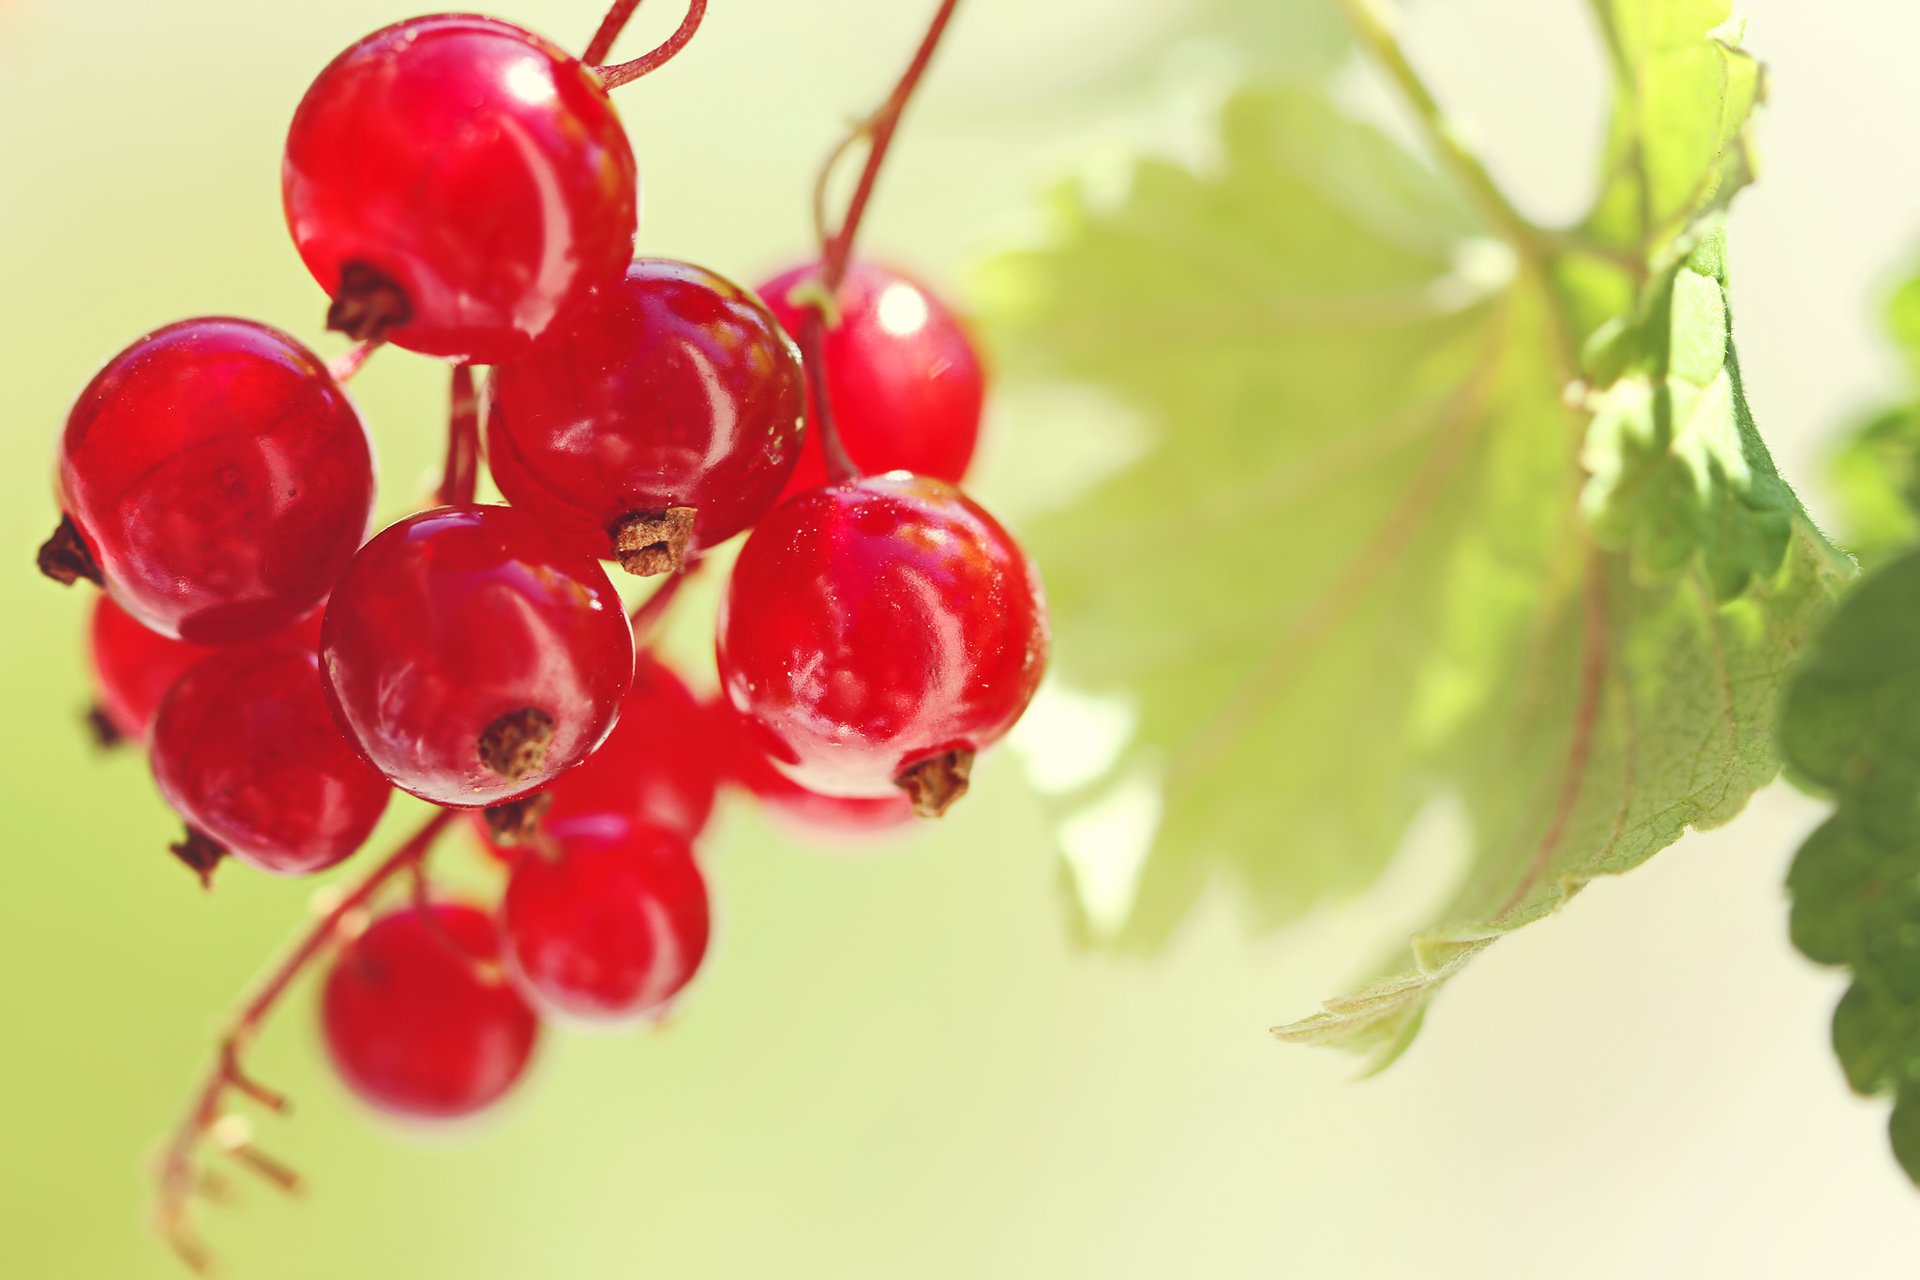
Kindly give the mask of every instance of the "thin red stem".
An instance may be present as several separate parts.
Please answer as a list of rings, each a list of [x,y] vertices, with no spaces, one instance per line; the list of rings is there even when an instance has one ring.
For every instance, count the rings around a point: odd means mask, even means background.
[[[464,505],[472,503],[477,491],[480,447],[478,402],[471,365],[461,364],[454,367],[451,378],[448,443],[441,482],[436,494],[439,505]]]
[[[679,54],[691,40],[701,25],[706,12],[707,0],[691,0],[687,14],[678,28],[658,47],[637,59],[610,66],[597,65],[599,59],[589,56],[586,60],[608,90],[630,83],[660,68]],[[637,4],[621,0],[607,18],[610,23],[623,4],[628,12],[620,15],[615,34]],[[600,42],[596,35],[595,47]]]
[[[331,945],[344,919],[370,901],[390,880],[423,859],[441,833],[457,815],[453,810],[441,810],[368,874],[306,931],[242,1004],[219,1039],[211,1063],[199,1081],[184,1117],[165,1145],[158,1170],[158,1227],[184,1260],[196,1270],[204,1270],[211,1259],[187,1224],[187,1209],[202,1181],[194,1167],[199,1147],[221,1119],[229,1091],[242,1093],[275,1110],[285,1110],[285,1098],[252,1080],[241,1067],[241,1055],[294,982]],[[287,1170],[245,1143],[232,1148],[251,1167],[290,1187],[297,1182]]]
[[[615,0],[601,23],[583,55],[583,61],[589,65],[597,65],[603,63],[634,12],[639,6],[640,0]]]
[[[829,476],[837,481],[860,475],[840,439],[826,384],[823,361],[826,320],[823,308],[837,293],[851,264],[854,244],[874,194],[877,182],[906,108],[921,83],[957,8],[958,0],[941,0],[912,59],[881,106],[832,148],[822,166],[814,191],[814,217],[821,240],[821,265],[817,280],[821,296],[812,299],[799,339]],[[834,169],[862,137],[869,141],[866,158],[839,226],[828,232],[828,189]]]
[[[700,562],[696,562],[684,569],[667,577],[647,598],[634,608],[630,617],[636,647],[644,647],[650,642],[687,580],[700,570]]]
[[[378,341],[367,341],[355,345],[328,362],[328,371],[335,381],[343,384],[349,381],[357,374],[374,351],[382,344]]]

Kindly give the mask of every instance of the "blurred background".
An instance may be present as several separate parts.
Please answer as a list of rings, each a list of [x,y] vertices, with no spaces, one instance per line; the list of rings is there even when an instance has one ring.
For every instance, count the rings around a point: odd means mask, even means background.
[[[297,1098],[293,1117],[261,1123],[261,1145],[304,1170],[313,1190],[294,1204],[261,1187],[202,1223],[234,1275],[266,1277],[961,1276],[1909,1276],[1920,1253],[1920,1213],[1885,1148],[1883,1106],[1850,1098],[1825,1040],[1840,981],[1789,951],[1781,879],[1818,807],[1776,786],[1730,828],[1693,838],[1492,950],[1447,991],[1410,1055],[1380,1079],[1352,1084],[1350,1060],[1276,1044],[1266,1032],[1355,978],[1433,894],[1414,868],[1277,936],[1249,938],[1228,903],[1213,901],[1151,962],[1084,954],[1070,942],[1052,839],[1011,755],[1000,754],[953,818],[882,849],[823,852],[743,809],[726,813],[706,842],[723,931],[695,1000],[657,1034],[609,1038],[550,1035],[534,1081],[498,1118],[459,1133],[396,1132],[365,1115],[327,1076],[304,995],[290,1003],[253,1058],[257,1073]],[[208,897],[162,851],[175,832],[135,754],[100,758],[82,732],[85,595],[38,580],[29,553],[52,525],[49,456],[70,398],[97,364],[143,330],[184,315],[256,316],[337,351],[278,212],[284,122],[323,61],[366,31],[412,12],[389,1],[0,0],[0,548],[0,770],[9,822],[0,904],[0,1274],[43,1280],[171,1276],[177,1265],[143,1230],[144,1169],[237,990],[302,918],[312,889],[229,868]],[[1912,112],[1909,50],[1920,45],[1920,9],[1904,0],[1751,0],[1748,44],[1773,70],[1760,183],[1735,206],[1733,291],[1750,397],[1783,468],[1820,515],[1823,450],[1835,427],[1897,385],[1876,321],[1879,292],[1920,243],[1920,176],[1888,147]],[[1029,234],[1045,187],[1143,145],[1178,149],[1205,121],[1236,61],[1288,55],[1258,46],[1260,9],[1311,0],[969,0],[882,184],[870,246],[957,287],[968,261]],[[843,120],[878,100],[916,39],[928,6],[899,0],[720,0],[688,54],[618,97],[646,184],[643,251],[690,258],[750,281],[805,254],[812,169]],[[1429,0],[1409,6],[1408,44],[1526,210],[1548,220],[1584,208],[1603,108],[1599,59],[1578,0]],[[381,446],[386,513],[407,509],[441,443],[444,371],[391,351],[354,384]],[[507,0],[492,10],[578,48],[599,18],[595,0]],[[975,487],[1015,523],[1033,499],[996,438]],[[682,12],[654,0],[622,47],[647,48]]]

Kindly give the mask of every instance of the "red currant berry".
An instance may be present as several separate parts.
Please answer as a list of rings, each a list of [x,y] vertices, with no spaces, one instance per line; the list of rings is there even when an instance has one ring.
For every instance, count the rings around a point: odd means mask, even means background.
[[[760,522],[742,550],[722,601],[717,640],[721,682],[734,706],[747,717],[752,741],[801,786],[831,795],[882,796],[898,784],[922,814],[936,815],[964,791],[974,752],[1000,739],[1017,721],[1035,692],[1045,665],[1049,633],[1038,575],[1026,555],[999,524],[955,488],[941,481],[894,473],[814,489],[785,502]]]
[[[468,14],[410,19],[370,35],[336,58],[310,87],[295,116],[284,153],[283,194],[291,232],[308,268],[335,301],[328,323],[358,339],[387,338],[411,350],[488,365],[515,357],[594,285],[615,281],[632,255],[637,215],[636,172],[629,144],[602,85],[590,69],[545,39],[506,22]]]
[[[482,808],[536,791],[593,751],[610,732],[633,675],[634,652],[628,619],[611,584],[595,559],[561,543],[532,517],[503,506],[444,507],[410,516],[378,534],[348,565],[330,599],[323,628],[322,657],[329,697],[342,723],[376,766],[403,790],[442,805]]]
[[[502,931],[509,968],[543,1012],[590,1021],[618,1021],[659,1014],[694,976],[709,946],[710,916],[706,884],[684,836],[613,815],[548,823],[544,844],[516,859],[502,903]]]
[[[603,290],[527,358],[491,372],[487,447],[493,477],[509,502],[541,516],[602,558],[617,558],[635,573],[662,573],[747,528],[776,501],[799,455],[803,429],[804,379],[797,351],[759,299],[711,272],[682,263],[644,258],[632,264],[623,281]]]
[[[156,709],[174,682],[196,663],[217,650],[160,635],[137,622],[106,595],[97,596],[90,630],[93,679],[97,709],[115,732],[127,739],[144,741]]]
[[[618,721],[606,741],[585,763],[561,776],[538,797],[535,813],[487,814],[488,821],[504,823],[509,831],[522,818],[535,819],[546,826],[578,817],[613,815],[659,826],[693,840],[709,820],[724,765],[725,744],[719,741],[714,709],[697,699],[671,668],[647,651],[636,660],[632,687],[622,703]],[[495,853],[509,853],[495,843]]]
[[[497,930],[488,914],[467,905],[439,904],[426,909],[410,907],[385,915],[340,951],[326,979],[321,1008],[322,1033],[334,1066],[350,1091],[377,1109],[406,1118],[445,1119],[471,1115],[500,1100],[525,1074],[537,1040],[539,1020],[500,971]]]
[[[786,776],[750,738],[745,725],[732,706],[723,700],[709,709],[730,730],[727,756],[730,779],[778,817],[808,832],[834,836],[873,833],[904,825],[914,819],[912,805],[904,791],[894,788],[886,796],[868,797],[827,795],[809,790]]]
[[[219,650],[180,677],[163,700],[153,722],[151,765],[162,796],[189,825],[252,866],[281,875],[307,874],[339,863],[365,843],[384,811],[392,789],[346,740],[326,705],[316,655],[311,648],[292,639]]]
[[[295,340],[271,328],[241,320],[199,318],[150,333],[114,358],[83,391],[69,418],[60,450],[59,482],[64,509],[117,601],[138,621],[161,634],[204,645],[239,642],[270,636],[316,608],[367,533],[374,496],[374,467],[369,436],[350,401],[320,360]]]
[[[972,460],[980,428],[985,393],[982,363],[961,320],[930,290],[906,275],[862,260],[851,265],[836,295],[841,322],[825,331],[821,355],[840,441],[856,467],[871,474],[898,469],[958,484]],[[789,333],[799,334],[807,311],[788,300],[795,288],[819,273],[817,264],[803,264],[768,281],[759,291]],[[810,402],[808,439],[788,492],[824,484],[828,477],[816,428],[817,414]]]

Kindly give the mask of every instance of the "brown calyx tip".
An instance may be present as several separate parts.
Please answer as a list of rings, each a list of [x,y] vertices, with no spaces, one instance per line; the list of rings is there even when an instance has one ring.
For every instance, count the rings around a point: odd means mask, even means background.
[[[199,877],[203,889],[211,890],[213,870],[228,855],[227,848],[200,830],[188,825],[183,840],[169,846],[169,851]]]
[[[85,711],[84,721],[95,746],[102,750],[110,750],[123,744],[126,737],[101,706],[94,704]]]
[[[923,818],[939,818],[967,792],[975,754],[971,748],[958,748],[914,763],[895,776],[894,783],[908,794],[915,816]]]
[[[499,716],[479,736],[477,746],[479,759],[485,768],[510,781],[520,781],[541,768],[557,727],[552,716],[538,708],[524,707]]]
[[[644,577],[680,572],[685,566],[687,549],[691,540],[696,513],[694,507],[670,507],[661,512],[636,512],[616,523],[611,530],[616,558],[629,573]]]
[[[63,585],[71,585],[79,579],[85,579],[97,586],[103,585],[103,576],[98,562],[84,541],[70,516],[63,514],[61,522],[52,535],[38,550],[37,565],[43,575]]]
[[[342,265],[339,285],[327,315],[327,329],[345,334],[355,342],[380,342],[393,330],[412,319],[412,304],[401,286],[382,271],[364,262],[350,261]]]
[[[532,840],[537,833],[539,820],[552,805],[553,795],[543,792],[491,806],[484,810],[484,816],[493,840],[502,846],[515,846]]]

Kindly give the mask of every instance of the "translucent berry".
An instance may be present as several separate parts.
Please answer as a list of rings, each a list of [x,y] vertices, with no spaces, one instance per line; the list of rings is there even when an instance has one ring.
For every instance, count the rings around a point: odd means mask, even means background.
[[[659,1014],[698,971],[709,942],[710,916],[706,884],[684,835],[621,818],[605,816],[548,823],[544,843],[516,860],[502,903],[501,921],[508,966],[539,1007],[550,1013],[590,1021],[621,1021]]]
[[[350,401],[319,359],[288,335],[248,321],[216,318],[185,321],[149,334],[115,357],[82,392],[69,417],[58,458],[61,501],[73,530],[113,597],[140,623],[161,634],[201,644],[233,643],[270,636],[316,608],[367,533],[374,497],[374,466],[368,434]]]
[[[407,1118],[446,1119],[471,1115],[500,1100],[525,1074],[537,1041],[538,1019],[500,970],[497,930],[488,914],[467,905],[439,904],[428,908],[408,907],[382,917],[340,951],[326,979],[321,1008],[322,1033],[335,1069],[353,1094],[382,1111]]]
[[[856,466],[867,473],[900,470],[957,483],[964,477],[975,451],[984,404],[984,371],[973,343],[961,321],[931,290],[912,278],[873,262],[855,261],[836,294],[840,323],[824,332],[824,371],[841,443]],[[818,266],[809,262],[769,280],[759,291],[784,327],[798,336],[806,311],[788,299],[796,288],[818,272]],[[817,430],[811,430],[788,492],[823,484],[828,479]]]
[[[351,561],[331,596],[323,626],[322,655],[327,687],[337,715],[369,758],[399,787],[434,803],[480,808],[534,792],[592,752],[610,732],[633,673],[634,651],[627,616],[603,570],[591,556],[565,545],[531,516],[500,506],[444,507],[410,516],[380,533]]]
[[[746,529],[777,500],[799,455],[803,429],[804,379],[796,349],[758,298],[715,274],[683,263],[642,258],[525,359],[494,370],[489,379],[488,449],[491,474],[510,503],[539,515],[603,558],[616,558],[636,573],[660,573]]]
[[[217,650],[166,637],[140,624],[104,594],[97,597],[90,629],[91,662],[97,710],[120,736],[134,741],[145,740],[155,711],[175,681],[196,663]]]
[[[812,489],[781,504],[758,525],[741,552],[723,598],[718,633],[719,674],[729,699],[747,719],[750,739],[796,783],[830,795],[885,796],[897,784],[924,814],[937,814],[964,791],[974,752],[1002,738],[1030,702],[1045,666],[1049,632],[1037,572],[1012,538],[985,512],[945,482],[895,473]]]
[[[731,728],[728,757],[729,778],[779,818],[811,834],[826,836],[855,836],[889,830],[913,821],[914,811],[906,792],[895,787],[883,796],[837,796],[811,791],[787,777],[749,736],[739,714],[725,701],[711,709]]]
[[[384,811],[392,788],[347,742],[326,705],[314,649],[292,639],[221,649],[192,667],[173,684],[152,722],[151,765],[162,796],[190,826],[246,863],[276,874],[302,875],[337,864],[363,845]]]
[[[305,264],[334,300],[328,323],[360,339],[387,338],[413,351],[486,364],[512,359],[594,286],[615,281],[632,255],[637,213],[636,172],[629,144],[607,95],[591,70],[547,40],[506,22],[468,14],[409,19],[368,36],[335,59],[310,87],[294,117],[283,161],[283,195],[291,232]]]
[[[600,748],[583,764],[558,777],[541,795],[530,798],[531,809],[508,814],[489,812],[488,820],[509,835],[537,820],[547,826],[578,817],[612,815],[666,828],[692,841],[708,821],[725,764],[713,707],[698,700],[669,666],[647,651],[636,660],[632,687],[624,699],[615,728]]]

